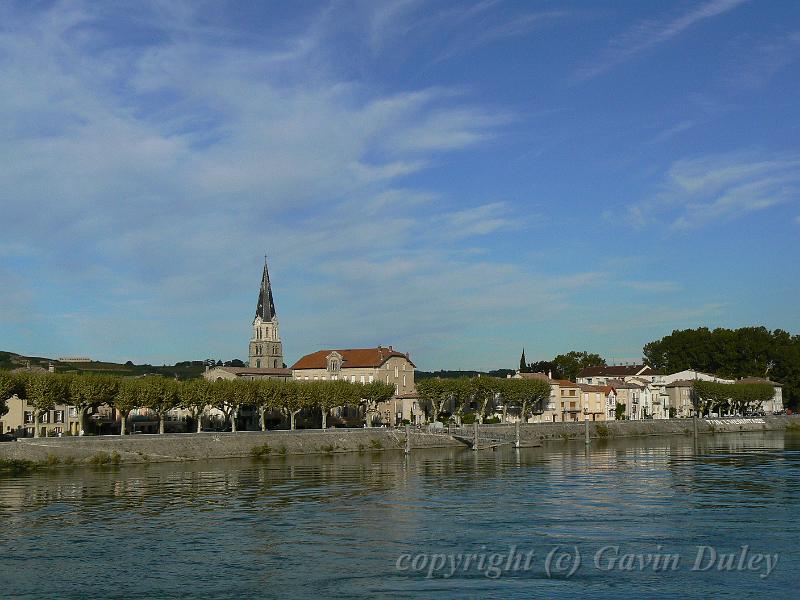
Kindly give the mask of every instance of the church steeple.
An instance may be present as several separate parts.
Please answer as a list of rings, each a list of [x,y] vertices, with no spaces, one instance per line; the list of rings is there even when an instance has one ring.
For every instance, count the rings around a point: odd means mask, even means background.
[[[283,359],[282,344],[278,329],[278,323],[268,270],[266,255],[263,271],[256,312],[252,325],[253,333],[249,346],[249,366],[253,368],[283,368]]]
[[[275,307],[271,288],[266,255],[265,257],[261,285],[259,294],[257,307],[255,316],[260,318],[264,321],[271,321],[276,315]]]

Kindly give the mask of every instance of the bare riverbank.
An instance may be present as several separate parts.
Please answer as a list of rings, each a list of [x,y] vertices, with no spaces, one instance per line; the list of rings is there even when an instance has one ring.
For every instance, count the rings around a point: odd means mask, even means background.
[[[371,428],[256,432],[109,436],[89,437],[31,438],[0,444],[0,460],[8,464],[50,466],[88,464],[112,464],[187,461],[196,460],[354,452],[402,451],[406,445],[405,429]],[[671,419],[673,420],[589,422],[589,435],[593,440],[645,436],[676,435],[695,435],[693,419]],[[697,435],[754,431],[800,430],[800,416],[770,416],[756,419],[697,419]],[[547,423],[520,425],[520,444],[527,445],[584,439],[585,431],[584,423]],[[409,448],[416,450],[428,448],[465,447],[464,442],[447,435],[446,429],[435,435],[412,429]],[[515,425],[485,425],[480,427],[480,437],[484,439],[499,438],[514,439]]]

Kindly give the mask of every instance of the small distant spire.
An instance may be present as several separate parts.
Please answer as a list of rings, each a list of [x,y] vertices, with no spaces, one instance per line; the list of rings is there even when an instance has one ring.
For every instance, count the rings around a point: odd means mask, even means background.
[[[268,270],[267,257],[265,253],[263,271],[256,312],[256,317],[261,317],[262,320],[269,321],[275,317],[276,313]]]

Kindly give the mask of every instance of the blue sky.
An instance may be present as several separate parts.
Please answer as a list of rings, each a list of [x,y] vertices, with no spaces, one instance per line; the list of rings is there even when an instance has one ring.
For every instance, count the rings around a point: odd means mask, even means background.
[[[264,253],[268,253],[287,363],[319,348],[395,345],[425,369],[515,367],[522,346],[532,361],[573,349],[587,349],[617,361],[639,359],[643,344],[681,327],[762,325],[798,332],[800,208],[800,3],[787,1],[703,0],[692,2],[450,2],[400,0],[391,2],[2,2],[0,10],[0,349],[47,356],[84,354],[99,359],[157,363],[212,357],[245,357]]]

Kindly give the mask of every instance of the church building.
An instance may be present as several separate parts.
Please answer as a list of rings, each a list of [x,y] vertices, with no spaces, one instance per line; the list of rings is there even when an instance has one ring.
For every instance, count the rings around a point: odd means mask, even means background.
[[[249,367],[254,368],[284,368],[282,344],[279,333],[278,324],[267,264],[265,256],[262,278],[256,311],[252,326],[253,332],[249,345]]]
[[[255,316],[252,325],[252,336],[249,343],[248,358],[248,365],[244,367],[232,367],[221,366],[208,368],[203,375],[207,380],[214,381],[225,379],[274,379],[287,380],[292,378],[292,370],[285,368],[283,360],[283,350],[278,328],[278,324],[267,264],[266,256],[263,271]]]

